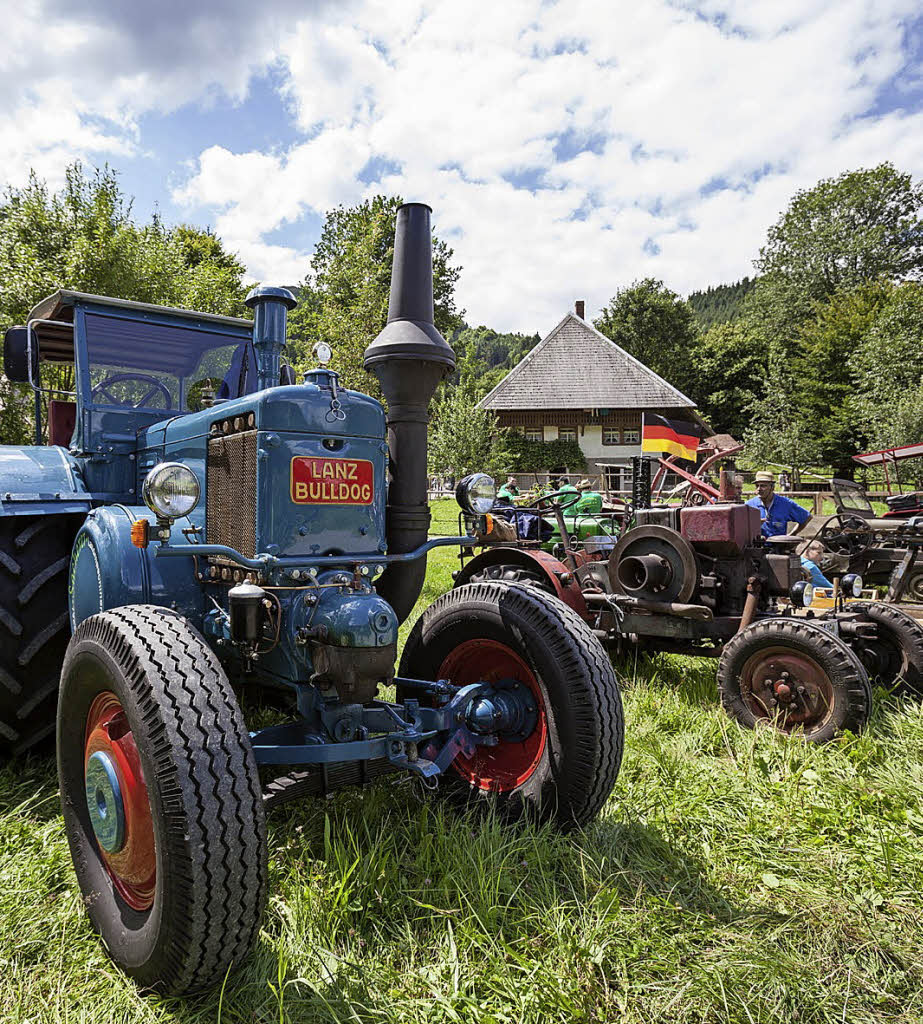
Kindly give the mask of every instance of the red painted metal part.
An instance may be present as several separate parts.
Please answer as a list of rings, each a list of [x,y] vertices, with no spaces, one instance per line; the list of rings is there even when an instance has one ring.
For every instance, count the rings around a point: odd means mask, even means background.
[[[701,478],[713,464],[739,453],[745,447],[742,443],[712,453],[697,466],[694,473],[690,473],[677,465],[674,455],[658,459],[659,467],[651,485],[651,492],[656,494],[659,485],[667,471],[673,472],[687,480],[695,490],[712,503],[722,500],[721,492]]]
[[[105,691],[94,699],[87,716],[84,765],[97,750],[106,753],[115,767],[122,796],[125,818],[125,841],[121,849],[112,854],[98,847],[101,857],[118,892],[129,906],[138,911],[148,910],[153,903],[156,883],[156,858],[151,807],[137,748],[122,705],[113,693]]]
[[[438,678],[447,679],[457,686],[481,681],[492,682],[514,679],[528,686],[536,701],[539,718],[531,735],[521,742],[501,741],[495,746],[478,746],[471,759],[460,754],[453,763],[454,771],[479,790],[500,793],[512,791],[529,779],[540,762],[547,742],[547,717],[544,697],[533,672],[516,652],[501,642],[489,639],[473,639],[462,643],[445,658],[438,672]]]
[[[507,564],[537,571],[546,579],[557,597],[584,618],[588,613],[579,583],[566,565],[549,553],[539,549],[528,549],[499,546],[490,548],[480,553],[467,563],[456,579],[456,587],[468,583],[473,575],[490,566]]]
[[[811,730],[820,725],[832,710],[834,695],[831,681],[820,665],[808,656],[786,647],[769,647],[754,653],[743,666],[740,677],[742,694],[752,713],[758,718],[772,721],[775,726],[786,733],[798,729]]]

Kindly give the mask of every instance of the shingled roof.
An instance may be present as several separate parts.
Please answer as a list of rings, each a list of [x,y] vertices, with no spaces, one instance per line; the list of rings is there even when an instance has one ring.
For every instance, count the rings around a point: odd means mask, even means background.
[[[585,321],[569,312],[546,337],[533,348],[479,404],[482,409],[502,410],[564,409],[569,408],[590,409],[695,408],[695,403]]]

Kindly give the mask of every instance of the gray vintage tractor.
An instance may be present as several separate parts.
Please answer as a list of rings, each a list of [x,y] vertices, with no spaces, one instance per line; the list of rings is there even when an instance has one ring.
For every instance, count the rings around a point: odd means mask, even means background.
[[[365,352],[365,366],[377,375],[389,407],[340,385],[326,346],[316,346],[320,364],[299,383],[281,362],[291,293],[261,286],[249,294],[253,322],[66,291],[38,303],[26,325],[7,331],[4,354],[7,377],[31,385],[36,397],[36,444],[0,449],[0,743],[13,756],[55,733],[62,806],[74,864],[90,917],[114,960],[144,986],[175,994],[211,985],[244,958],[258,931],[267,885],[265,806],[403,771],[467,799],[488,799],[513,818],[526,813],[569,829],[594,818],[618,775],[624,731],[618,687],[604,650],[580,616],[551,596],[495,581],[442,596],[416,619],[396,670],[398,627],[418,601],[431,548],[474,541],[474,537],[428,539],[426,452],[429,401],[455,356],[433,324],[430,209],[411,203],[398,211],[388,324]],[[279,723],[249,732],[237,695],[242,688],[264,691],[281,710]],[[74,366],[74,393],[48,392],[49,363]],[[482,497],[472,491],[461,498],[476,514]],[[380,699],[380,689],[397,687],[397,702]]]

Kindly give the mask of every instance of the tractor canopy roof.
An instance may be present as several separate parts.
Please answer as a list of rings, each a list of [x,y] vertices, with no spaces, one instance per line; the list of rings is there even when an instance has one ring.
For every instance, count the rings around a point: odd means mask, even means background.
[[[81,308],[85,312],[87,336],[92,340],[94,362],[116,365],[126,362],[126,353],[130,352],[129,362],[133,367],[184,375],[198,364],[203,349],[229,344],[228,334],[237,342],[250,336],[253,320],[67,290],[59,290],[38,303],[28,316],[38,338],[40,359],[52,362],[71,362],[74,358],[74,323],[76,310]]]

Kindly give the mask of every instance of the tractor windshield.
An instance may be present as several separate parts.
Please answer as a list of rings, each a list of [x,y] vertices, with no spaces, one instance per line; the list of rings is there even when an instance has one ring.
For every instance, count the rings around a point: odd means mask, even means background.
[[[168,325],[126,318],[87,313],[85,319],[92,402],[96,404],[158,412],[166,411],[177,412],[196,411],[202,407],[203,392],[212,391],[220,398],[234,398],[256,389],[256,375],[251,343],[244,337],[179,325]]]

